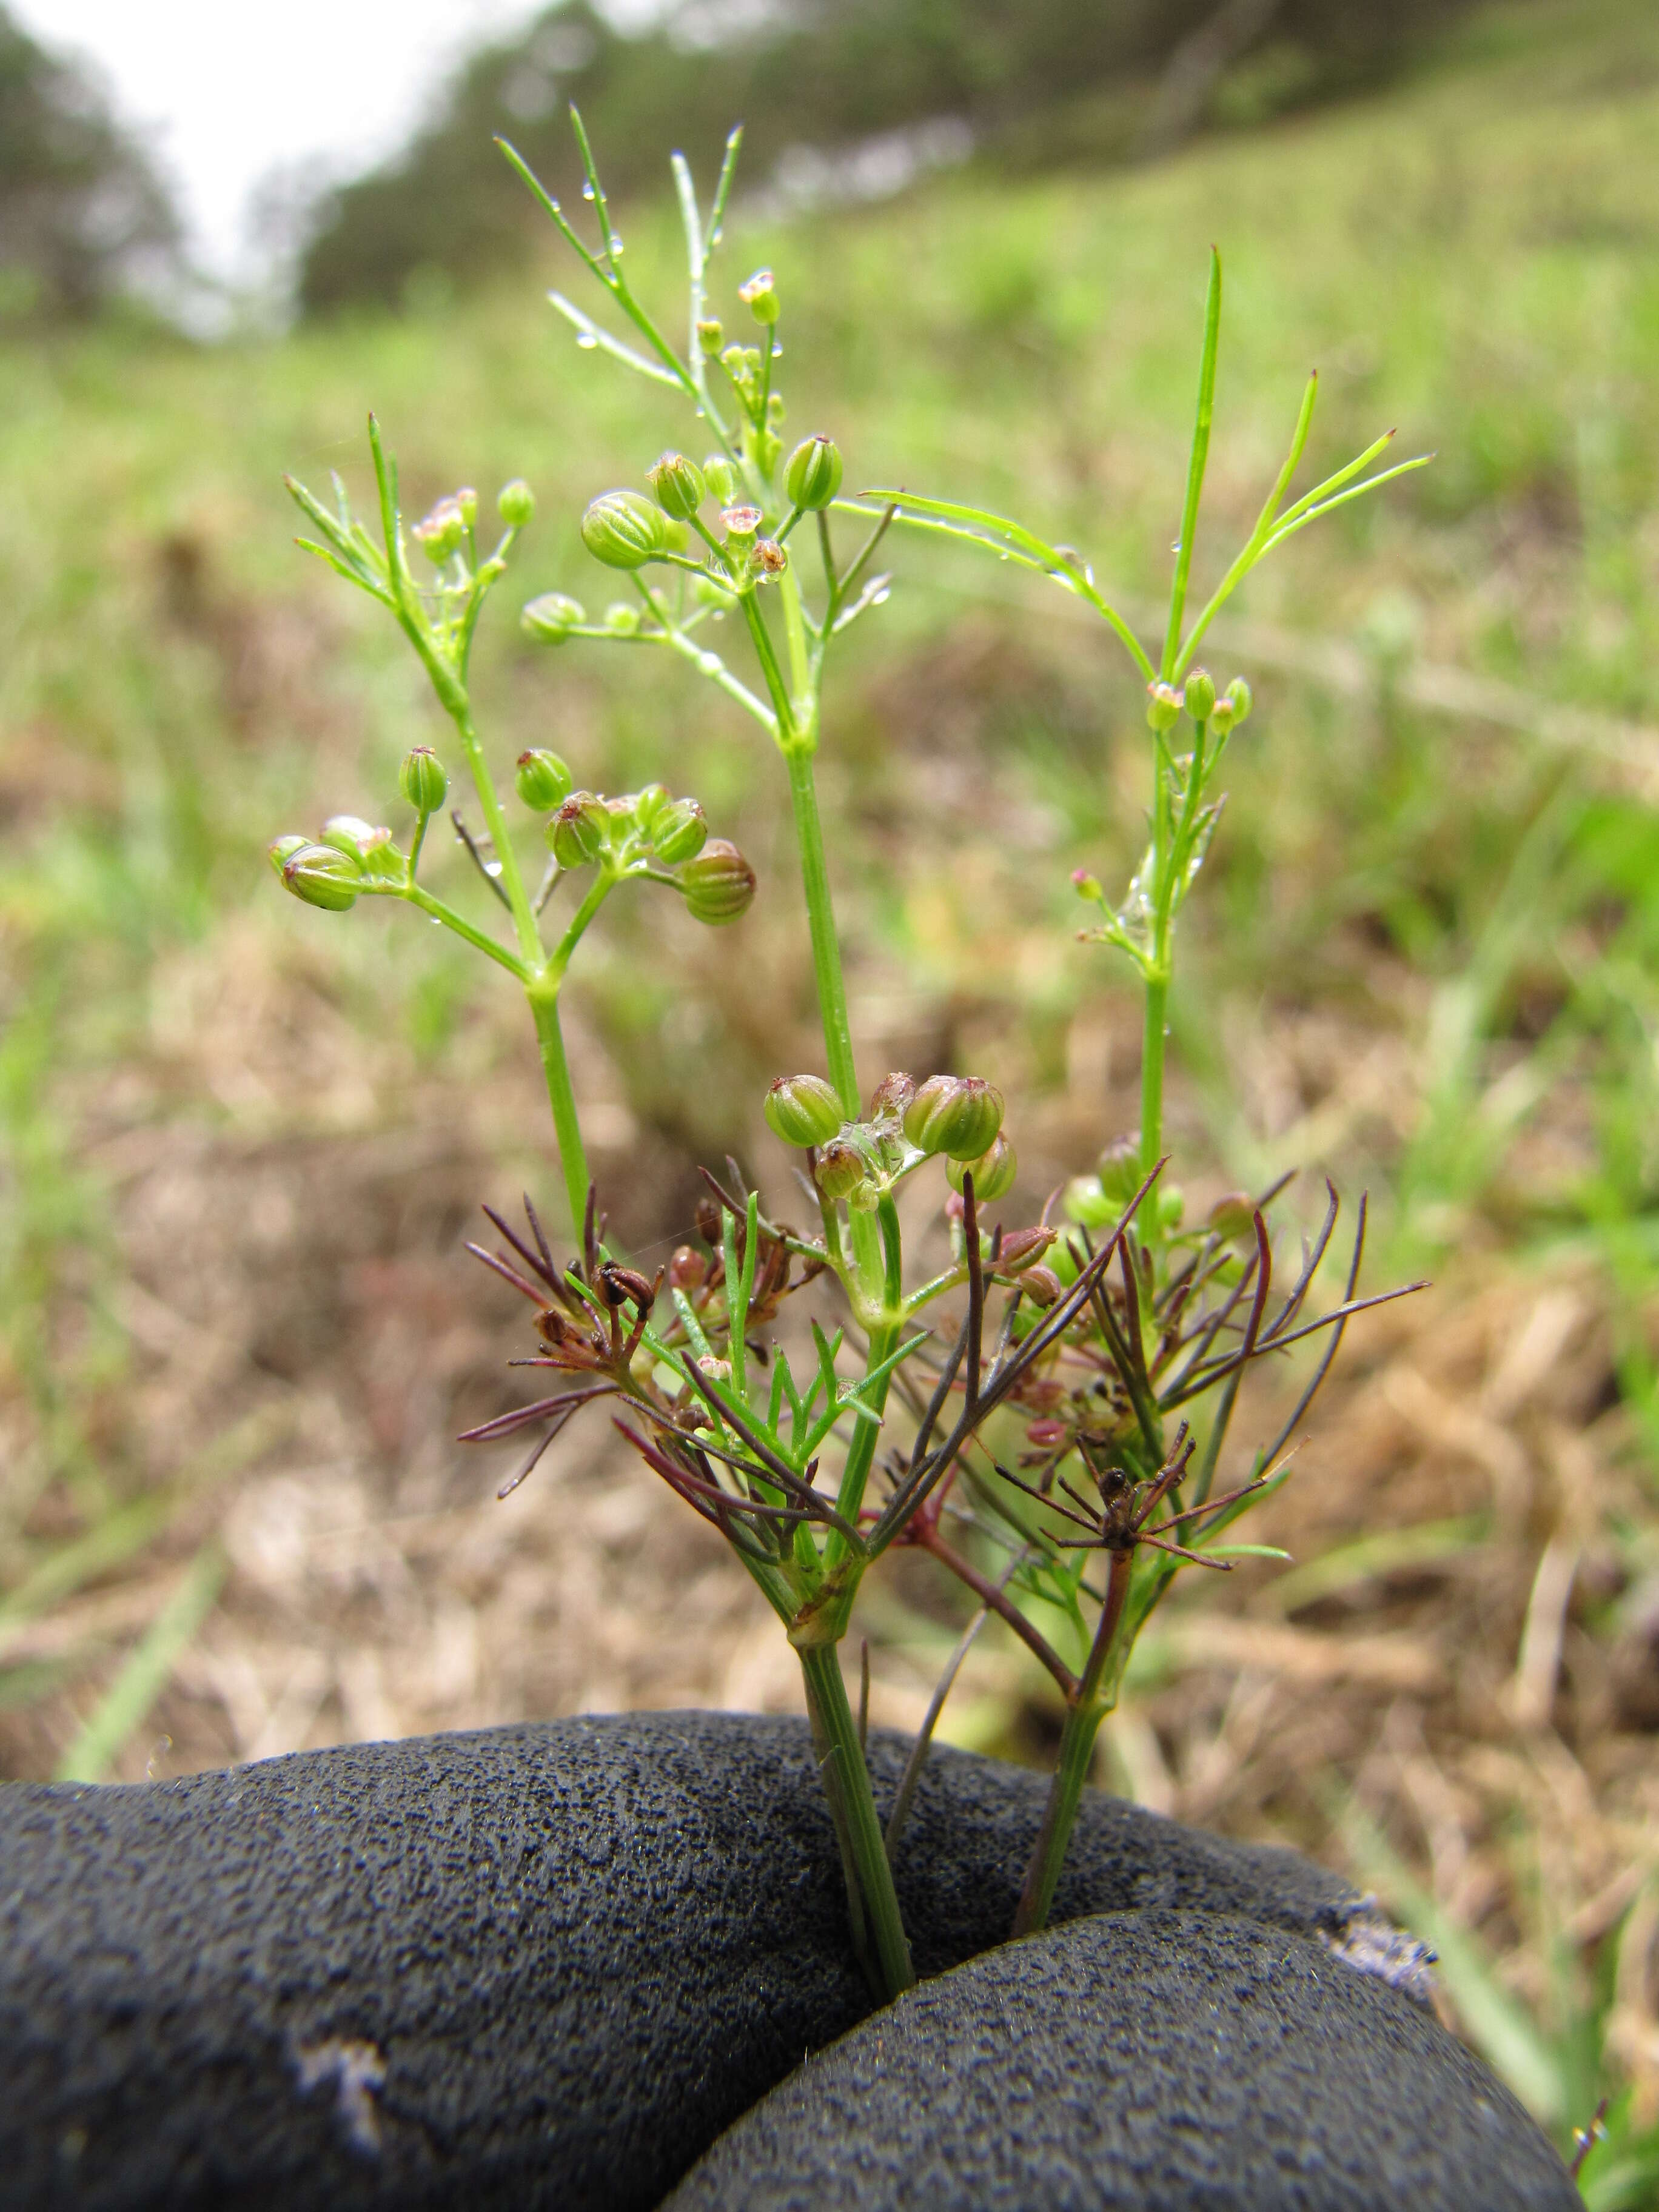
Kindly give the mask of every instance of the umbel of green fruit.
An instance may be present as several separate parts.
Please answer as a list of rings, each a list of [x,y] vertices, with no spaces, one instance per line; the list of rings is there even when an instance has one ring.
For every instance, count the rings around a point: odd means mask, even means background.
[[[580,532],[589,552],[604,564],[622,570],[634,570],[662,556],[670,544],[668,520],[662,509],[643,495],[629,488],[604,492],[591,501],[583,516]]]
[[[584,791],[570,793],[550,819],[547,830],[547,842],[560,868],[573,871],[594,863],[608,842],[609,817],[605,806],[592,793]]]
[[[735,921],[748,909],[756,891],[756,874],[736,846],[723,839],[712,839],[682,868],[679,883],[688,908],[695,919],[714,927]]]
[[[951,1159],[975,1160],[985,1154],[998,1135],[1005,1109],[1000,1092],[981,1079],[935,1075],[918,1088],[903,1113],[902,1124],[906,1139],[924,1153],[943,1153]]]
[[[842,1118],[839,1099],[829,1082],[814,1074],[777,1078],[770,1085],[764,1104],[765,1120],[775,1134],[789,1145],[803,1148],[823,1145],[838,1133]]]
[[[356,902],[362,871],[356,857],[336,846],[310,843],[301,840],[282,860],[279,872],[285,888],[306,903],[329,911],[345,911]],[[287,847],[291,841],[283,838],[276,842]]]
[[[1006,1136],[999,1133],[985,1153],[978,1158],[963,1160],[951,1158],[947,1164],[947,1177],[954,1189],[962,1191],[965,1176],[971,1173],[976,1200],[989,1203],[1003,1198],[1013,1188],[1018,1166],[1014,1149]]]
[[[398,787],[408,805],[418,814],[435,814],[444,802],[444,797],[449,787],[449,778],[444,774],[442,763],[429,745],[413,745],[404,755],[398,773]]]
[[[543,594],[527,603],[521,611],[520,628],[526,635],[539,642],[556,645],[564,643],[574,629],[586,622],[586,608],[574,598],[556,592]]]
[[[546,813],[562,805],[571,793],[574,779],[568,767],[558,756],[545,749],[536,748],[525,750],[518,757],[515,767],[515,787],[521,802],[532,811]]]
[[[842,458],[834,441],[819,433],[802,441],[790,455],[786,471],[786,490],[793,507],[810,512],[828,508],[840,489],[843,471]]]

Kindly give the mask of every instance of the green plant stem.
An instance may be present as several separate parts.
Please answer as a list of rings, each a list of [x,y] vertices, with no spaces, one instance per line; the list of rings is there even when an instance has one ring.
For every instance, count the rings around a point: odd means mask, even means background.
[[[1163,1101],[1168,981],[1166,974],[1149,972],[1146,976],[1141,1085],[1141,1168],[1143,1175],[1152,1172],[1161,1156]]]
[[[558,1007],[559,980],[542,971],[526,988],[538,1036],[574,1231],[580,1239],[586,1210],[590,1177],[562,1038]]]
[[[1133,1571],[1133,1551],[1112,1552],[1106,1598],[1084,1673],[1068,1702],[1057,1765],[1038,1836],[1033,1847],[1012,1931],[1015,1938],[1038,1931],[1046,1924],[1090,1770],[1097,1731],[1114,1699],[1102,1693],[1102,1684],[1122,1619]]]
[[[438,921],[477,949],[483,952],[522,981],[526,981],[526,965],[511,952],[418,884],[411,884],[405,886],[388,885],[384,893],[377,893],[376,887],[366,887],[366,894],[399,896]]]
[[[836,1645],[823,1643],[800,1650],[799,1655],[809,1709],[826,1750],[824,1777],[832,1809],[856,1879],[873,1945],[882,1996],[890,2002],[915,1982],[896,1894],[854,1718],[848,1699]]]
[[[856,1120],[861,1103],[850,1031],[850,1024],[810,749],[796,742],[786,747],[785,755],[808,919],[815,979],[823,1024],[828,1072],[845,1116]]]

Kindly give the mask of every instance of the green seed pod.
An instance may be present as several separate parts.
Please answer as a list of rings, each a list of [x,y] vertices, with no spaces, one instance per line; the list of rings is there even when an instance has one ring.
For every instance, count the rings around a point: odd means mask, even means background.
[[[981,1079],[936,1075],[920,1085],[903,1114],[903,1132],[910,1143],[927,1154],[943,1153],[954,1159],[975,1159],[988,1151],[1001,1126],[1004,1107],[1000,1092]]]
[[[769,267],[757,271],[738,288],[738,295],[749,307],[757,322],[764,326],[775,325],[779,318],[780,307],[773,272]]]
[[[267,848],[268,857],[274,871],[280,877],[288,860],[296,853],[310,843],[310,840],[299,833],[290,833],[274,839]]]
[[[814,512],[828,507],[837,494],[842,479],[843,464],[838,447],[828,436],[819,433],[800,442],[790,455],[786,471],[786,490],[793,507]]]
[[[1194,669],[1187,678],[1183,696],[1184,711],[1197,724],[1207,723],[1213,713],[1217,698],[1216,687],[1213,679],[1207,671],[1200,667]]]
[[[1233,709],[1233,724],[1236,728],[1249,718],[1253,708],[1253,696],[1248,682],[1243,677],[1237,677],[1229,684],[1225,695]]]
[[[830,1200],[849,1198],[861,1188],[866,1179],[866,1164],[854,1146],[836,1138],[823,1146],[818,1156],[815,1175],[820,1189]]]
[[[724,343],[723,325],[717,319],[698,319],[696,327],[696,333],[700,349],[704,355],[711,358],[718,356]]]
[[[401,796],[418,814],[428,815],[436,811],[443,803],[447,789],[446,773],[431,747],[420,746],[410,749],[399,766],[398,785]]]
[[[1006,1136],[999,1133],[982,1156],[963,1161],[954,1158],[947,1160],[947,1177],[954,1189],[963,1190],[964,1176],[972,1174],[976,1202],[991,1203],[1002,1198],[1012,1188],[1018,1169],[1014,1149]]]
[[[515,763],[515,787],[520,801],[533,812],[548,813],[559,807],[570,794],[574,780],[565,761],[550,750],[538,748],[524,750]]]
[[[552,645],[563,644],[574,628],[586,623],[586,611],[580,603],[574,599],[556,592],[540,595],[526,605],[520,617],[522,632],[537,641]]]
[[[466,524],[459,497],[450,496],[439,500],[425,516],[412,526],[411,534],[434,564],[440,565],[459,549],[465,534]]]
[[[828,1082],[817,1075],[806,1074],[774,1079],[763,1107],[769,1128],[787,1144],[802,1148],[821,1146],[836,1137],[842,1125],[842,1116],[839,1099]]]
[[[476,489],[464,486],[454,494],[454,502],[460,514],[464,527],[470,532],[476,525],[478,506],[478,500]]]
[[[732,465],[724,454],[715,453],[706,457],[702,465],[702,473],[709,494],[722,508],[732,505],[736,495],[736,478]]]
[[[1033,1226],[1005,1237],[997,1264],[999,1273],[1014,1274],[1029,1268],[1043,1258],[1054,1239],[1056,1232],[1047,1226]]]
[[[1218,700],[1210,718],[1210,727],[1212,734],[1218,737],[1225,736],[1234,726],[1235,714],[1231,702],[1224,696]]]
[[[916,1087],[914,1079],[903,1073],[892,1073],[884,1077],[872,1094],[870,1111],[872,1119],[902,1118],[915,1094]]]
[[[668,523],[662,510],[639,491],[626,488],[611,490],[597,496],[585,510],[580,526],[582,539],[589,552],[604,565],[631,571],[659,556],[668,548]]]
[[[1126,1135],[1117,1139],[1103,1149],[1097,1161],[1098,1176],[1107,1199],[1121,1212],[1133,1197],[1144,1180],[1139,1139],[1137,1135]]]
[[[497,510],[502,522],[511,528],[521,529],[532,520],[535,509],[534,495],[527,483],[521,479],[514,479],[503,487],[497,495]]]
[[[620,601],[611,604],[605,611],[604,625],[607,631],[617,635],[635,635],[641,628],[641,614],[639,608],[629,603]]]
[[[703,811],[696,799],[685,798],[671,802],[659,811],[648,833],[653,851],[666,866],[676,866],[691,860],[702,851],[708,838],[708,828]]]
[[[631,817],[635,828],[648,841],[653,826],[671,803],[669,794],[663,785],[653,783],[645,786],[631,798]]]
[[[590,791],[572,792],[552,817],[546,828],[546,840],[561,869],[574,870],[596,862],[609,841],[610,817],[604,802]]]
[[[1157,1218],[1161,1227],[1171,1231],[1178,1229],[1184,1217],[1185,1208],[1185,1194],[1180,1188],[1172,1185],[1158,1188],[1155,1194]]]
[[[343,814],[331,817],[324,823],[319,842],[346,854],[361,864],[368,861],[373,853],[391,842],[390,829],[371,824],[359,817]]]
[[[1146,715],[1148,726],[1158,732],[1168,731],[1180,716],[1184,702],[1182,693],[1170,685],[1158,681],[1147,686],[1149,701]]]
[[[345,911],[354,904],[358,895],[361,869],[354,856],[335,846],[303,843],[285,860],[281,872],[283,886],[303,902],[329,911]]]
[[[1059,1274],[1048,1264],[1041,1264],[1031,1267],[1019,1277],[1019,1287],[1025,1297],[1040,1308],[1045,1309],[1054,1304],[1060,1296],[1063,1286]]]
[[[696,465],[683,453],[670,450],[664,453],[647,472],[647,481],[659,506],[672,518],[685,521],[694,515],[708,494],[706,482]]]
[[[747,909],[756,893],[756,874],[735,845],[723,839],[709,840],[696,856],[685,864],[681,872],[680,886],[689,910],[695,919],[712,927],[736,921]]]

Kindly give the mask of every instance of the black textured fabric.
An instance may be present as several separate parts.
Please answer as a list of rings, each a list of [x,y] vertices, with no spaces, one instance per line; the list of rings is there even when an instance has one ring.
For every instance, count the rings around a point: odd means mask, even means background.
[[[7,1785],[0,1795],[0,2200],[14,2208],[371,2207],[647,2208],[746,2106],[871,2008],[847,1945],[840,1869],[804,1723],[686,1711],[575,1720],[306,1753],[171,1783],[120,1787]],[[1042,1776],[943,1749],[930,1761],[901,1850],[898,1882],[919,1972],[935,1974],[1004,1938],[1047,1788]],[[1276,1928],[1340,1937],[1359,1903],[1338,1879],[1292,1854],[1229,1844],[1091,1792],[1057,1899],[1056,1918],[1134,1905],[1200,1905],[1251,1915]],[[870,1747],[879,1802],[894,1790],[907,1745],[878,1734]]]
[[[1507,2091],[1425,2010],[1310,1942],[1231,1915],[1157,1911],[1102,1916],[999,1949],[915,1990],[817,2056],[735,2124],[666,2202],[671,2212],[1583,2212],[1577,2192],[1547,2139]]]

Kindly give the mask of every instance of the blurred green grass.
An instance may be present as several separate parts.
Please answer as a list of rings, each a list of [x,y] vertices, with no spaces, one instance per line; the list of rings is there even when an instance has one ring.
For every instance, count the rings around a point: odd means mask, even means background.
[[[1413,706],[1401,670],[1437,664],[1503,682],[1526,697],[1659,726],[1659,21],[1613,0],[1538,1],[1475,18],[1405,90],[1272,131],[1206,142],[1166,167],[1012,187],[967,174],[880,210],[781,226],[740,209],[730,225],[726,278],[769,259],[781,287],[791,428],[833,430],[856,483],[899,482],[1015,512],[1089,554],[1103,584],[1144,605],[1168,576],[1209,243],[1223,250],[1228,294],[1200,585],[1255,514],[1311,363],[1322,372],[1312,460],[1342,457],[1392,423],[1437,465],[1294,543],[1243,597],[1232,636],[1260,697],[1175,1002],[1182,1172],[1238,1182],[1306,1158],[1379,1194],[1388,1263],[1456,1268],[1589,1256],[1607,1281],[1622,1394],[1650,1459],[1659,1443],[1653,1323],[1659,1291],[1659,767],[1643,783],[1595,755]],[[544,588],[605,598],[574,532],[585,499],[691,435],[520,288],[467,304],[210,349],[96,331],[0,351],[0,1598],[39,1609],[149,1537],[159,1478],[211,1456],[237,1413],[160,1443],[126,1417],[141,1383],[112,1165],[144,1130],[335,1127],[307,1032],[270,1039],[255,1088],[216,1080],[180,995],[200,967],[300,976],[390,1116],[499,1083],[530,1054],[495,981],[409,917],[302,914],[272,884],[264,842],[339,809],[383,817],[404,747],[442,734],[392,630],[293,550],[281,472],[365,485],[362,413],[372,404],[401,457],[410,511],[456,484],[529,477],[541,501],[522,568],[490,610],[478,659],[495,757],[546,742],[601,788],[657,778],[697,793],[763,869],[736,975],[638,906],[604,927],[579,996],[668,1180],[620,1201],[637,1242],[672,1235],[687,1208],[689,1162],[752,1140],[764,1079],[811,1043],[809,977],[793,901],[781,780],[721,706],[644,653],[540,655],[517,638],[509,606]],[[1060,595],[913,540],[895,546],[896,592],[853,643],[826,732],[824,800],[866,1047],[973,1057],[1021,1100],[1042,1167],[1078,1169],[1105,1135],[1078,1041],[1098,1034],[1121,1092],[1126,979],[1073,944],[1073,866],[1121,876],[1139,845],[1141,703],[1127,666]],[[1249,648],[1272,632],[1359,640],[1366,685],[1344,696]],[[678,242],[659,212],[624,222],[635,289],[665,306],[677,297]],[[1632,1577],[1659,1565],[1650,1518],[1616,1532]],[[525,1127],[504,1147],[550,1183],[542,1131]],[[19,1667],[0,1680],[24,1702],[61,1679]],[[578,274],[550,239],[545,281],[574,293]],[[434,863],[468,896],[455,854]]]

